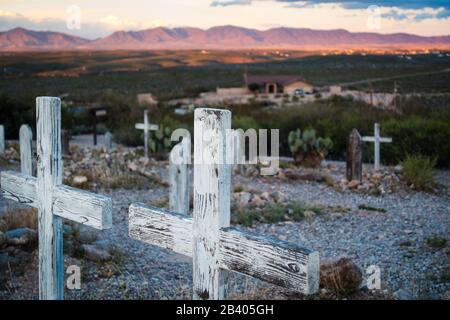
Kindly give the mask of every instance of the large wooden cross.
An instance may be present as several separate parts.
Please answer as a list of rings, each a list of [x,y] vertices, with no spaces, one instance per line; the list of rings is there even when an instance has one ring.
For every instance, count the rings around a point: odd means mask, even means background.
[[[135,128],[144,131],[144,154],[145,158],[148,158],[148,146],[149,132],[152,131],[156,131],[159,129],[159,125],[151,124],[149,121],[148,110],[144,110],[144,123],[139,123],[135,125]]]
[[[374,167],[377,172],[380,168],[380,143],[392,143],[392,138],[385,138],[380,136],[380,125],[377,123],[375,123],[374,128],[374,136],[372,137],[366,136],[362,138],[363,141],[368,142],[374,142]]]
[[[47,97],[37,97],[37,178],[20,173],[6,171],[0,173],[1,193],[4,197],[38,209],[39,247],[39,297],[44,300],[63,299],[64,286],[63,253],[63,238],[62,217],[97,229],[104,229],[112,227],[112,202],[110,198],[75,189],[67,186],[62,185],[62,170],[60,129],[61,123],[61,103],[59,98]]]
[[[129,209],[129,232],[131,237],[147,243],[169,249],[181,254],[193,257],[193,299],[224,299],[227,294],[227,279],[228,271],[236,271],[281,286],[308,294],[317,293],[319,285],[319,253],[298,246],[230,227],[230,195],[231,165],[225,160],[232,147],[231,141],[226,141],[226,130],[231,128],[231,111],[216,109],[195,109],[194,135],[194,204],[193,219],[183,214],[171,212],[141,204],[132,204]]]

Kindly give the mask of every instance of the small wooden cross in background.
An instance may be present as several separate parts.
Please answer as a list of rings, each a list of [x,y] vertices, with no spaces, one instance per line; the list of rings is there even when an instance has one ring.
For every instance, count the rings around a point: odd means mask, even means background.
[[[377,172],[380,168],[380,144],[383,143],[392,143],[392,138],[385,138],[380,136],[380,125],[377,123],[375,123],[374,128],[374,136],[372,137],[366,136],[361,139],[365,142],[374,142],[374,167]]]
[[[144,110],[144,123],[139,123],[135,125],[135,128],[144,131],[144,155],[148,160],[148,146],[149,132],[152,131],[157,131],[159,127],[158,125],[152,124],[149,121],[148,110]]]

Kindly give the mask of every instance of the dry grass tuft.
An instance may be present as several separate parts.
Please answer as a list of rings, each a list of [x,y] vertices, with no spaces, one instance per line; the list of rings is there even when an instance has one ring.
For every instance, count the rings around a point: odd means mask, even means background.
[[[0,231],[5,232],[9,230],[20,228],[25,228],[38,229],[37,210],[33,208],[8,208],[5,214],[0,219]]]

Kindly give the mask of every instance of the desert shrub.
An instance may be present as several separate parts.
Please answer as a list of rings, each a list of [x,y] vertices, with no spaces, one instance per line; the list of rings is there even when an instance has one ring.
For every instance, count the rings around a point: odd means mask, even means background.
[[[430,188],[434,186],[434,168],[436,164],[436,160],[422,155],[410,155],[403,161],[401,163],[403,167],[403,178],[408,185],[413,185],[415,189],[421,190],[425,190]]]
[[[450,157],[450,144],[447,142],[450,137],[450,130],[449,119],[442,118],[440,119],[429,119],[413,115],[403,119],[392,119],[388,120],[381,125],[382,136],[388,136],[393,138],[393,144],[383,144],[382,150],[383,156],[383,160],[389,163],[395,163],[401,159],[405,159],[408,154],[424,154],[436,159],[439,166],[448,166]]]
[[[242,129],[245,131],[249,129],[253,129],[257,130],[260,128],[260,124],[253,118],[249,116],[235,116],[237,117],[233,117],[232,125],[233,129]]]

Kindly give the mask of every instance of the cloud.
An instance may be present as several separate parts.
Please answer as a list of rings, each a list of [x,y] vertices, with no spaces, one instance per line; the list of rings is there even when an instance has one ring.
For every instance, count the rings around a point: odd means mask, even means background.
[[[221,7],[239,5],[249,5],[255,2],[268,1],[272,1],[281,3],[285,3],[287,7],[296,8],[314,7],[319,5],[330,4],[338,5],[344,9],[355,10],[367,9],[370,6],[375,5],[381,8],[389,8],[389,11],[382,14],[382,17],[390,19],[401,20],[409,19],[419,21],[426,19],[445,19],[450,17],[450,0],[424,0],[420,1],[402,0],[378,0],[374,3],[373,1],[353,0],[214,0],[210,5],[214,7]],[[435,12],[424,11],[430,9]],[[414,10],[416,12],[405,12]]]
[[[423,0],[419,1],[403,0],[379,0],[375,1],[353,0],[271,0],[273,1],[285,3],[289,3],[297,7],[313,6],[323,4],[336,4],[348,9],[365,9],[372,5],[376,5],[380,7],[385,7],[407,9],[440,8],[450,9],[450,1],[446,0]],[[267,0],[214,0],[211,4],[211,6],[221,6],[244,5],[248,5],[260,1],[269,1]]]
[[[211,7],[222,7],[238,5],[250,5],[252,2],[252,0],[215,0],[211,3]]]
[[[81,29],[72,29],[68,28],[66,20],[53,18],[37,19],[32,19],[17,13],[6,11],[0,11],[0,31],[4,31],[18,27],[39,31],[52,31],[65,33],[81,37],[92,39],[110,34],[110,30],[103,24],[99,23],[90,23],[81,21]]]

